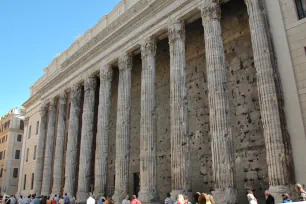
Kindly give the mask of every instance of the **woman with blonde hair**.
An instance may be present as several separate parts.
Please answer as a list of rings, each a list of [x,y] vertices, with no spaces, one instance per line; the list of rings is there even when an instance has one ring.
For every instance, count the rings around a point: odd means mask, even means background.
[[[184,196],[181,194],[180,193],[177,197],[177,202],[175,203],[180,204],[185,204]]]
[[[298,193],[298,197],[299,201],[306,201],[306,194],[305,190],[304,190],[302,185],[298,183],[295,185],[296,192]]]

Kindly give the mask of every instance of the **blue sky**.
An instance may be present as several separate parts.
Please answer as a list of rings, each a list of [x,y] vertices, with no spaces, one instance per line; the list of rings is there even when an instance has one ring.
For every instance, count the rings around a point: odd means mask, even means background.
[[[98,22],[100,18],[109,13],[121,0],[22,0],[0,0],[0,97],[0,117],[7,113],[12,108],[19,107],[30,97],[30,91],[29,87],[42,76],[44,68],[49,65],[57,54],[62,52],[70,46],[78,36],[84,33]]]

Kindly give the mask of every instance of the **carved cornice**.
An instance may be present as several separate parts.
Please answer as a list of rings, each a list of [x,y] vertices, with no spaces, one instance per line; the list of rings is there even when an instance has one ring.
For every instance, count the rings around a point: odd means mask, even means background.
[[[82,88],[80,84],[75,84],[75,86],[74,84],[72,88],[71,95],[72,99],[80,100],[82,91]]]
[[[127,70],[130,71],[132,70],[132,57],[127,54],[125,54],[121,56],[118,61],[118,65],[119,71]]]
[[[221,19],[221,11],[220,4],[219,0],[207,0],[206,2],[205,0],[201,8],[201,10],[202,22],[204,26],[204,24],[214,20],[220,21]]]
[[[67,94],[65,91],[61,93],[59,98],[60,104],[64,104],[62,105],[66,104],[67,100]]]
[[[141,54],[142,58],[143,58],[149,55],[151,56],[155,56],[156,54],[156,47],[157,49],[156,43],[156,39],[153,37],[149,37],[145,39],[141,45]]]
[[[184,23],[177,20],[169,19],[168,25],[169,23],[168,31],[169,41],[171,44],[174,40],[179,39],[185,40],[185,27]]]
[[[90,90],[95,90],[97,83],[97,81],[95,77],[91,76],[91,77],[86,78],[84,82],[84,89],[85,91]]]
[[[107,81],[112,81],[113,75],[113,71],[111,65],[107,64],[109,65],[103,65],[100,69],[100,80]]]

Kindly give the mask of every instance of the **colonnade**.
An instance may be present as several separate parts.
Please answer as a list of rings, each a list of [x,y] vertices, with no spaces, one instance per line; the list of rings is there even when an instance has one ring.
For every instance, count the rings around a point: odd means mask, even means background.
[[[34,184],[34,189],[37,194],[59,194],[62,188],[71,196],[76,196],[79,201],[84,202],[90,189],[92,158],[95,153],[95,170],[94,195],[100,196],[106,193],[108,162],[108,147],[111,100],[112,71],[111,64],[101,66],[100,72],[100,82],[97,133],[96,140],[96,152],[92,152],[94,119],[95,94],[97,87],[97,82],[95,78],[90,76],[84,80],[84,97],[81,96],[81,84],[75,84],[71,89],[71,102],[66,161],[65,174],[62,170],[64,142],[66,93],[61,94],[55,146],[54,148],[55,128],[55,117],[54,98],[47,106],[44,102],[41,107],[41,123]],[[211,141],[212,157],[216,199],[218,203],[236,203],[235,168],[235,151],[230,122],[230,112],[224,51],[221,33],[221,9],[217,0],[206,0],[200,8],[204,30],[207,75],[208,81]],[[264,18],[259,0],[246,0],[254,55],[254,61],[257,73],[257,82],[267,155],[267,161],[270,189],[276,192],[287,188],[289,184],[286,156],[280,156],[285,152],[279,152],[285,148],[281,130],[275,81],[273,76],[272,57],[269,47],[269,41]],[[170,100],[171,140],[171,174],[172,196],[186,192],[190,189],[189,167],[190,161],[188,125],[185,44],[185,26],[183,22],[176,20],[169,20],[168,34],[170,50]],[[140,156],[140,186],[139,199],[146,203],[153,203],[157,198],[156,147],[156,95],[155,91],[156,77],[156,39],[152,36],[148,36],[141,44],[142,69],[141,82]],[[125,52],[118,60],[119,74],[116,137],[115,190],[113,198],[118,204],[128,192],[129,157],[130,153],[129,149],[131,121],[131,71],[133,67],[132,57]],[[51,176],[51,163],[54,158],[54,177]],[[78,150],[80,144],[79,166],[77,166]],[[61,178],[65,177],[65,186],[61,186]],[[81,141],[77,140],[81,130]],[[48,106],[50,110],[47,118],[47,110]],[[83,108],[82,121],[81,117],[81,108]],[[74,188],[78,181],[78,189]],[[77,168],[79,173],[77,177]]]

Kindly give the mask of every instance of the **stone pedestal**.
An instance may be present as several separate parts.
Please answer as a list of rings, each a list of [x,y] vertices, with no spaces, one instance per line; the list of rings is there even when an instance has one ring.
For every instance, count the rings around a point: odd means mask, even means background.
[[[107,176],[108,166],[108,149],[109,131],[111,103],[111,89],[112,79],[113,73],[111,65],[106,65],[100,68],[100,81],[99,100],[98,121],[96,142],[95,175],[95,182],[94,195],[96,199],[100,198],[102,196],[106,193]]]
[[[93,162],[93,153],[92,149],[93,139],[94,119],[95,101],[96,78],[94,77],[90,77],[85,79],[84,84],[84,100],[82,120],[81,142],[79,166],[78,183],[77,198],[78,202],[85,203],[88,197],[88,193],[89,193],[91,189],[90,187],[92,162]]]
[[[132,63],[132,59],[129,55],[125,55],[119,58],[119,75],[118,98],[118,103],[116,131],[116,151],[115,174],[115,191],[113,197],[115,204],[120,204],[124,198],[128,193],[129,164],[129,160],[130,152],[129,148],[130,136],[131,114],[131,77]]]
[[[62,187],[62,181],[63,171],[62,173],[63,167],[64,147],[66,120],[67,96],[65,92],[64,92],[60,95],[59,102],[59,110],[58,121],[56,138],[56,142],[55,153],[53,175],[53,180],[52,195],[60,195]]]
[[[43,178],[41,194],[45,196],[50,195],[51,191],[52,168],[53,158],[54,145],[55,131],[56,111],[56,100],[52,99],[49,105],[49,115],[48,128],[46,142],[46,147],[44,159]]]
[[[170,113],[171,127],[171,174],[172,196],[178,192],[186,192],[190,189],[189,172],[190,159],[189,152],[188,118],[187,103],[186,67],[185,44],[185,28],[184,24],[175,20],[170,20],[168,30],[170,50],[170,105],[171,109]]]
[[[41,193],[42,182],[43,170],[44,155],[45,149],[46,130],[47,124],[47,117],[48,111],[47,106],[46,104],[42,104],[40,110],[41,119],[40,122],[40,128],[38,144],[37,152],[36,165],[35,169],[34,186],[34,190],[33,190],[35,194],[40,195]]]
[[[140,190],[138,199],[143,203],[149,204],[150,203],[157,203],[157,189],[156,166],[156,133],[157,129],[156,124],[156,105],[155,92],[156,64],[155,60],[156,50],[156,42],[154,38],[148,38],[143,42],[141,46],[142,66],[141,89],[141,109],[140,132]]]
[[[67,148],[65,168],[65,181],[64,192],[68,194],[68,196],[73,197],[71,196],[76,196],[76,180],[77,176],[76,173],[78,161],[77,160],[78,146],[79,142],[78,139],[80,128],[80,124],[81,100],[82,90],[81,86],[79,84],[72,86],[71,95],[71,102],[68,134]]]

